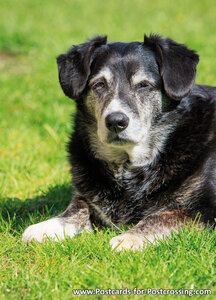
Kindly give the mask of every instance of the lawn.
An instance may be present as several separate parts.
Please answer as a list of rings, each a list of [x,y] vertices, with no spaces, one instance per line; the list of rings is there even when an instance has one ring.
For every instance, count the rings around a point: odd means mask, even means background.
[[[66,241],[57,243],[50,241],[44,244],[31,243],[28,247],[21,240],[22,233],[28,225],[44,220],[63,211],[69,202],[73,192],[70,186],[71,179],[65,146],[72,128],[71,116],[75,111],[74,103],[63,95],[58,82],[56,60],[57,55],[67,50],[71,45],[79,43],[97,34],[107,34],[111,41],[119,40],[123,41],[142,40],[144,33],[159,33],[166,37],[168,36],[197,50],[200,55],[200,61],[198,69],[197,82],[206,84],[215,85],[216,75],[216,6],[214,0],[184,0],[180,1],[158,0],[152,1],[132,0],[76,0],[66,1],[48,0],[44,1],[36,0],[8,0],[0,2],[0,126],[1,130],[0,139],[0,299],[71,299],[75,297],[73,289],[143,289],[212,289],[212,296],[192,296],[193,299],[206,298],[215,300],[216,286],[216,232],[212,233],[186,229],[179,236],[173,234],[172,240],[162,242],[157,246],[150,245],[142,252],[132,252],[113,253],[108,246],[108,242],[116,233],[109,230],[90,234],[84,233]],[[169,296],[170,299],[185,299],[189,296]],[[107,299],[106,295],[92,296]],[[148,296],[155,300],[159,296]],[[112,295],[113,300],[120,296]],[[123,298],[135,298],[128,295]]]

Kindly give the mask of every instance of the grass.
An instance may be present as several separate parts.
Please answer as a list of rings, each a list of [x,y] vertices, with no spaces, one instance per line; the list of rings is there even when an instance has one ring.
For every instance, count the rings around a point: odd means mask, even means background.
[[[138,0],[131,1],[127,0],[92,1],[82,0],[63,1],[9,0],[0,3],[0,93],[1,97],[0,116],[0,216],[0,299],[73,299],[73,288],[88,289],[98,288],[103,289],[111,288],[116,289],[127,288],[132,290],[136,287],[140,289],[152,288],[177,289],[211,289],[213,294],[207,299],[215,299],[216,233],[202,232],[187,229],[178,236],[174,234],[172,240],[162,242],[156,247],[149,246],[141,253],[132,253],[128,252],[114,253],[108,248],[108,241],[117,233],[106,231],[79,235],[72,239],[57,243],[49,241],[45,244],[32,243],[28,246],[21,241],[21,234],[28,225],[44,220],[63,211],[69,202],[72,194],[70,183],[69,167],[65,147],[71,128],[71,115],[75,110],[74,103],[63,95],[58,82],[55,58],[73,44],[81,43],[87,38],[97,34],[108,34],[110,40],[130,41],[143,39],[143,33],[158,32],[164,36],[168,36],[197,50],[201,58],[198,70],[197,82],[213,85],[215,81],[216,51],[215,19],[216,9],[214,0],[184,0],[180,2],[165,0],[146,1]],[[175,296],[175,299],[186,299],[188,296]],[[208,296],[192,296],[196,299]],[[128,299],[135,296],[123,296]],[[113,294],[112,299],[119,298]],[[158,296],[148,296],[156,299]],[[106,299],[106,295],[100,297]]]

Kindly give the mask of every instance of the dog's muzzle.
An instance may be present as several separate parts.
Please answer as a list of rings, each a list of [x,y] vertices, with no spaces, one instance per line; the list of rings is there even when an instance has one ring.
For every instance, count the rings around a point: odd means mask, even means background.
[[[116,113],[112,113],[106,116],[105,121],[106,126],[108,130],[114,133],[118,133],[121,132],[127,128],[129,123],[129,118],[124,113],[118,112],[114,112]]]

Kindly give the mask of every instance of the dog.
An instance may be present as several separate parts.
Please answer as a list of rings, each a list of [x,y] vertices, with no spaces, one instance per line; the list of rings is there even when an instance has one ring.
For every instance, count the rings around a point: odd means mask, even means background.
[[[44,222],[28,227],[23,234],[23,239],[26,243],[33,239],[41,243],[48,237],[58,240],[73,236],[85,230],[91,232],[95,226],[99,228],[108,227],[118,230],[122,225],[133,225],[129,230],[118,235],[110,240],[110,247],[117,251],[129,249],[134,250],[141,250],[150,242],[154,243],[165,237],[170,237],[172,231],[177,233],[186,226],[192,226],[198,217],[198,228],[214,227],[216,214],[216,87],[195,84],[196,70],[199,59],[198,55],[184,45],[158,35],[145,36],[143,42],[122,43],[118,42],[108,42],[107,37],[99,36],[79,45],[74,46],[67,52],[57,58],[60,85],[66,96],[76,101],[77,110],[74,128],[68,147],[69,157],[72,168],[72,175],[75,192],[72,200],[65,212]]]

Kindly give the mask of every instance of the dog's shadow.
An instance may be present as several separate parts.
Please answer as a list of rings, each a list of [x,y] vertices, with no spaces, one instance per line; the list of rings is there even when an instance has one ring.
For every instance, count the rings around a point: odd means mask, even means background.
[[[65,210],[70,201],[72,197],[73,191],[71,186],[68,182],[68,184],[58,185],[49,188],[47,192],[33,198],[29,198],[22,200],[18,198],[5,198],[1,199],[0,206],[0,215],[2,216],[2,220],[6,222],[12,222],[12,228],[17,228],[17,225],[23,226],[24,223],[28,223],[29,220],[31,220],[31,217],[36,217],[37,220],[44,216],[50,217],[59,214]]]

